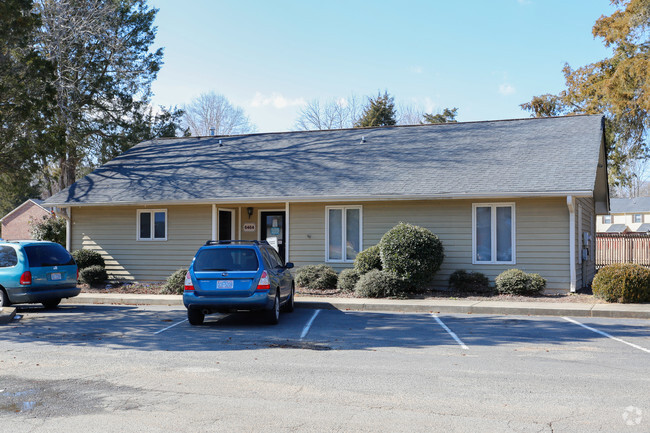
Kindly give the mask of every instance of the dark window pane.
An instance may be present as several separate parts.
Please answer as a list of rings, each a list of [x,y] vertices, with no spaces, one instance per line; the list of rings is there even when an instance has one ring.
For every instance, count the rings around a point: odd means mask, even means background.
[[[140,212],[140,236],[138,236],[142,239],[151,239],[151,212]]]
[[[0,268],[16,266],[18,261],[17,256],[15,249],[9,246],[0,246]]]
[[[74,265],[75,263],[72,257],[65,248],[57,244],[45,244],[43,245],[30,245],[24,247],[30,267],[42,267],[57,266]]]
[[[220,240],[232,240],[232,213],[229,211],[219,211],[218,216],[219,219],[218,234]]]
[[[154,238],[158,239],[162,239],[166,238],[165,227],[165,212],[155,212],[154,219]]]
[[[269,250],[269,254],[271,257],[274,267],[282,267],[284,266],[284,262],[277,252],[274,248],[270,248]]]
[[[194,270],[199,272],[204,271],[256,271],[259,265],[257,255],[254,249],[247,248],[209,248],[200,251],[194,263]]]

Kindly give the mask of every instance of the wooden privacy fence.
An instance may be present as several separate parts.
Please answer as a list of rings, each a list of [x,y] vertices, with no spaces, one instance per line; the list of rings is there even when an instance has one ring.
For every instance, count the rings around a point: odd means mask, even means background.
[[[617,263],[635,263],[643,266],[650,267],[650,234],[640,233],[596,233],[596,267],[600,268],[607,265]]]

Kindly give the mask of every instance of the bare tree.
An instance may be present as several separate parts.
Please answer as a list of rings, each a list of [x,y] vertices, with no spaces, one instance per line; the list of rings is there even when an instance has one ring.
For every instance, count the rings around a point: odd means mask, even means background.
[[[296,129],[301,130],[322,130],[352,128],[360,116],[361,111],[361,107],[358,99],[354,94],[346,98],[331,99],[321,103],[318,99],[313,100],[300,110],[299,116],[296,122]]]
[[[628,161],[624,167],[629,174],[629,180],[623,185],[610,185],[610,192],[612,196],[623,198],[632,198],[650,195],[650,183],[648,180],[649,160],[644,158],[639,158]]]
[[[425,112],[419,106],[413,105],[400,105],[397,111],[398,113],[398,125],[417,125],[422,124],[423,119]]]
[[[185,112],[184,121],[193,136],[208,136],[213,128],[215,135],[221,135],[244,134],[256,131],[256,126],[252,124],[242,108],[236,106],[230,103],[224,95],[212,92],[202,94],[196,98],[188,105],[184,107]]]

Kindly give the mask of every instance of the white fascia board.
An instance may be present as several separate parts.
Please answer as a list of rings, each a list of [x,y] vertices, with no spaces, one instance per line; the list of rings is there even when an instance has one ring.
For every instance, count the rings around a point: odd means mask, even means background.
[[[283,197],[229,197],[215,199],[175,200],[106,202],[87,203],[57,202],[48,203],[47,206],[74,207],[101,206],[143,206],[141,207],[168,205],[200,205],[223,204],[274,203],[325,202],[351,202],[374,201],[406,201],[429,200],[498,199],[531,198],[565,197],[569,195],[576,197],[593,197],[593,191],[555,191],[553,192],[536,192],[502,193],[418,195],[386,195],[364,196],[338,196],[334,195]]]

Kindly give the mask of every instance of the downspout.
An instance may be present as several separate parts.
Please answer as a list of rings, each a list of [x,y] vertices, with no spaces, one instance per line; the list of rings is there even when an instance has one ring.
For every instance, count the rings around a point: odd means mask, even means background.
[[[211,240],[217,240],[217,211],[216,204],[212,204],[211,225]]]
[[[569,236],[570,270],[570,292],[576,292],[576,231],[575,208],[575,201],[573,196],[567,196],[567,205],[569,212]]]
[[[71,251],[71,221],[70,208],[54,208],[54,212],[56,216],[63,218],[66,222],[66,250]]]
[[[285,247],[285,263],[289,262],[289,255],[290,257],[289,248],[289,233],[290,225],[289,227],[290,221],[290,211],[289,202],[285,202],[285,237],[284,241]]]

